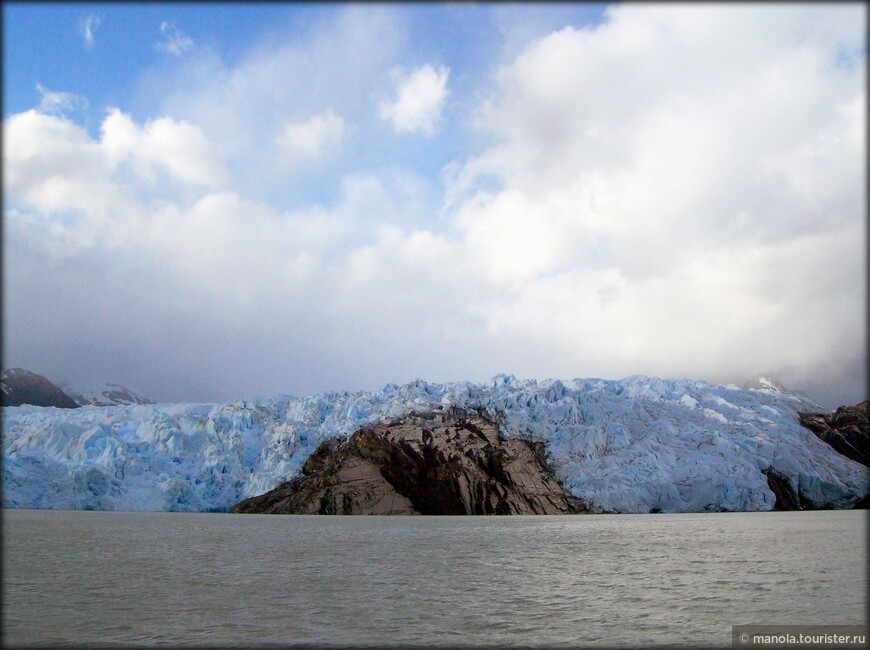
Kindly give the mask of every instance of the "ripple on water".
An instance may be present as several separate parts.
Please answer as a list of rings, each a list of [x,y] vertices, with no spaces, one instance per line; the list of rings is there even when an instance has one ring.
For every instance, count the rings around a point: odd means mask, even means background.
[[[3,642],[9,644],[35,642],[88,644],[106,639],[117,644],[278,644],[297,643],[462,645],[663,644],[729,645],[731,623],[811,621],[864,622],[864,515],[854,512],[795,513],[794,517],[723,515],[686,515],[512,518],[397,518],[239,517],[217,514],[35,512],[4,511]],[[783,544],[798,532],[801,544]]]

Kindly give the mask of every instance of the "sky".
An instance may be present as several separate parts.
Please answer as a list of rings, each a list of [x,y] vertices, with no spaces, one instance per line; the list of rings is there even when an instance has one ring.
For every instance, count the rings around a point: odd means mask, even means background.
[[[865,4],[458,4],[3,3],[3,367],[23,367],[59,382],[117,381],[161,401],[221,401],[262,396],[378,389],[415,380],[484,382],[500,372],[523,378],[623,378],[635,374],[739,384],[763,373],[831,408],[866,399],[866,8]]]

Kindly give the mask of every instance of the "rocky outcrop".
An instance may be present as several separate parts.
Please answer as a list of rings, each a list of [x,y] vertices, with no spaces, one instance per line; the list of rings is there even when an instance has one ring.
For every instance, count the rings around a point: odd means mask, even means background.
[[[460,409],[448,409],[441,412],[418,414],[362,428],[345,440],[337,438],[324,442],[304,464],[302,475],[280,485],[266,494],[244,500],[231,508],[229,512],[285,514],[477,514],[573,514],[587,511],[584,504],[570,494],[553,478],[546,465],[544,444],[521,439],[508,440],[500,437],[497,424],[479,415],[467,413]]]
[[[802,425],[810,430],[840,453],[870,468],[870,401],[865,401],[854,406],[841,406],[833,413],[800,413],[799,417]]]
[[[762,470],[767,480],[768,486],[774,494],[776,498],[773,511],[787,511],[802,510],[812,505],[801,499],[789,482],[787,477],[769,468],[766,470]]]
[[[839,453],[870,468],[870,401],[865,401],[853,406],[841,406],[833,413],[799,413],[800,423],[834,448]],[[870,493],[853,505],[857,509],[870,509]],[[780,505],[780,494],[771,486],[777,497],[777,505]],[[767,477],[770,486],[771,477]],[[782,503],[788,502],[786,497]]]
[[[43,376],[18,368],[14,368],[9,370],[5,370],[0,377],[0,401],[1,406],[18,406],[27,404],[39,406],[65,408],[77,408],[78,404],[69,396]]]

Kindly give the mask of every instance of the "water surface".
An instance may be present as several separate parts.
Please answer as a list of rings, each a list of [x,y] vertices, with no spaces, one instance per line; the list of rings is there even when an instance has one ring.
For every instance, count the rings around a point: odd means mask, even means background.
[[[730,647],[733,624],[864,624],[866,608],[866,511],[495,517],[340,517],[64,511],[3,510],[3,644],[267,645],[271,644],[472,646],[603,646],[668,644]]]

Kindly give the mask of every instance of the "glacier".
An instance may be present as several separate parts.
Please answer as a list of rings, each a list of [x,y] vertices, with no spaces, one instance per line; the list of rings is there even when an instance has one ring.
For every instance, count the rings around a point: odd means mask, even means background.
[[[3,407],[3,508],[177,511],[223,511],[244,498],[261,494],[294,476],[321,442],[336,436],[348,436],[362,426],[416,412],[458,407],[478,411],[498,423],[507,438],[520,436],[547,442],[552,470],[568,490],[599,512],[629,513],[772,510],[775,500],[764,473],[773,470],[813,507],[848,508],[870,492],[867,468],[845,457],[799,424],[797,411],[824,411],[807,397],[766,389],[745,389],[685,379],[665,379],[636,375],[622,379],[532,380],[500,375],[483,384],[466,382],[389,384],[379,391],[331,392],[300,398],[285,395],[224,403],[127,404],[66,409],[31,406]]]

